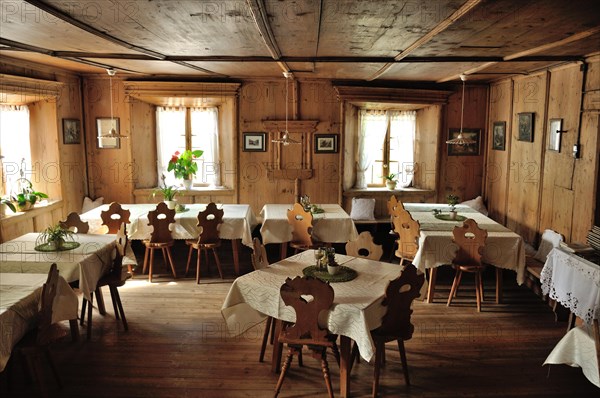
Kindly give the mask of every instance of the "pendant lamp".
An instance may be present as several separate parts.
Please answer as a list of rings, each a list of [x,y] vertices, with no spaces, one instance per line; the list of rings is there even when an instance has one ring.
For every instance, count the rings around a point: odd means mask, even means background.
[[[446,141],[446,144],[454,145],[458,145],[462,146],[475,144],[478,142],[470,138],[465,137],[463,134],[463,123],[464,107],[465,87],[466,75],[462,74],[461,73],[460,78],[462,81],[462,88],[461,109],[460,130],[457,137]]]
[[[273,139],[272,142],[277,143],[283,144],[285,146],[292,144],[300,144],[302,143],[289,137],[288,128],[288,78],[292,77],[292,72],[283,72],[283,74],[286,79],[286,92],[285,99],[286,97],[285,107],[286,111],[285,116],[285,131],[283,132],[283,136],[279,139]]]
[[[115,69],[109,68],[111,69],[106,69],[107,73],[109,76],[109,81],[110,103],[110,110],[111,128],[107,133],[99,135],[97,139],[108,138],[126,138],[128,137],[117,133],[114,127],[115,123],[114,124],[113,105],[113,91],[112,78],[116,73]]]

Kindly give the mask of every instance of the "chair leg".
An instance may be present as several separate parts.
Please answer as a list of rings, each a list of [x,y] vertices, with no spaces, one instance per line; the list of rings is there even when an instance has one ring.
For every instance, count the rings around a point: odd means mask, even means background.
[[[193,250],[193,249],[192,245],[189,245],[188,257],[187,259],[185,275],[186,277],[188,276],[190,261],[191,263],[191,258]]]
[[[462,271],[459,269],[457,269],[456,272],[451,289],[447,303],[447,306],[451,306],[450,305],[458,287],[458,285],[460,282]]]
[[[348,368],[348,373],[351,373],[353,367],[355,362],[358,364],[360,361],[359,354],[359,350],[358,346],[355,342],[352,348],[350,359],[348,364],[349,370]]]
[[[481,286],[481,275],[479,272],[475,272],[475,281],[476,295],[477,311],[481,313],[481,301],[482,297]]]
[[[196,276],[196,283],[199,284],[200,278],[200,274],[201,256],[201,250],[202,249],[198,248],[197,253],[197,260],[196,269],[197,267]]]
[[[380,368],[382,364],[382,353],[385,348],[385,344],[382,339],[375,342],[376,352],[375,350],[374,373],[373,382],[372,395],[374,398],[378,395],[379,384]]]
[[[173,275],[174,278],[177,279],[176,271],[175,270],[174,263],[172,258],[171,251],[170,247],[167,247],[166,250],[168,261],[170,265]]]
[[[127,322],[118,290],[119,289],[115,286],[110,286],[111,291],[111,295],[113,299],[113,303],[114,302],[116,301],[118,309],[120,313],[121,320],[123,324],[125,332],[126,331],[128,331],[128,326]]]
[[[478,271],[477,273],[479,278],[480,294],[481,300],[482,302],[485,301],[484,288],[483,280],[481,271]]]
[[[87,303],[87,299],[84,297],[82,302],[82,306],[80,318],[80,324],[81,326],[85,323],[84,322],[86,311]]]
[[[328,393],[329,398],[333,398],[334,396],[329,372],[328,363],[326,357],[326,348],[322,348],[321,360],[321,364],[323,375],[326,385]]]
[[[266,322],[265,328],[262,341],[260,354],[259,358],[259,362],[263,362],[267,342],[271,333],[271,326],[273,322],[273,318],[269,316],[268,315]]]
[[[116,300],[115,293],[113,290],[113,286],[110,286],[109,284],[109,291],[110,293],[113,306],[114,313],[117,320],[120,320],[120,313],[118,309]]]
[[[332,351],[333,353],[335,358],[339,368],[340,364],[340,354],[338,346],[336,342],[335,341],[333,342]]]
[[[215,260],[218,268],[219,274],[221,279],[223,279],[223,275],[221,267],[220,261],[215,248],[212,249]]]
[[[149,256],[150,252],[150,248],[146,246],[145,250],[143,266],[142,272],[143,274],[146,273],[148,265]]]
[[[150,256],[148,268],[150,269],[148,271],[149,275],[149,282],[152,283],[153,266],[154,258],[154,249],[150,249]]]
[[[87,340],[91,340],[92,328],[92,319],[93,299],[93,292],[90,292],[90,298],[88,307],[87,332]]]
[[[427,301],[428,303],[432,303],[433,301],[435,289],[436,282],[437,268],[434,267],[429,269],[429,283],[427,295]]]
[[[285,377],[288,369],[289,369],[293,356],[293,351],[294,349],[290,347],[289,351],[287,355],[281,370],[281,373],[276,386],[275,393],[274,397],[277,397],[280,391]]]
[[[404,343],[402,339],[398,339],[397,342],[399,350],[405,381],[406,385],[409,386],[410,384],[409,376],[408,367],[405,348]]]
[[[458,280],[457,287],[454,293],[453,298],[456,298],[458,290],[459,287],[462,281],[462,279],[463,273],[461,272],[458,276]]]

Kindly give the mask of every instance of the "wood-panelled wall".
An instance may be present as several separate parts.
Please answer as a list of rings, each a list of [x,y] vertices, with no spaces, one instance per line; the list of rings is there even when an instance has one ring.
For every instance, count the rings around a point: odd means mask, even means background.
[[[588,231],[593,224],[598,192],[598,167],[600,147],[598,111],[600,107],[597,94],[600,89],[600,56],[587,60],[587,73],[580,64],[573,64],[541,72],[535,75],[504,80],[493,84],[491,88],[489,131],[495,121],[505,121],[507,125],[506,151],[493,150],[488,144],[486,184],[486,194],[491,216],[523,236],[530,243],[537,244],[543,229],[552,229],[564,235],[568,241],[584,242]],[[518,113],[530,112],[534,114],[533,142],[518,140]],[[549,119],[562,118],[562,130],[560,151],[548,150],[548,139]],[[578,141],[581,145],[580,159],[573,158],[573,147]],[[581,95],[584,78],[586,95]],[[583,100],[584,106],[580,113]]]

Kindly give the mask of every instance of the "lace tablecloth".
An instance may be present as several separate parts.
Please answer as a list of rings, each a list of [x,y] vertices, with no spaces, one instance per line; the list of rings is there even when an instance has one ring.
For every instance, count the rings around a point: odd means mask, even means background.
[[[332,333],[347,336],[357,342],[362,357],[369,361],[374,353],[374,349],[370,331],[380,326],[382,317],[386,310],[381,304],[388,282],[399,276],[400,270],[398,265],[342,255],[336,255],[336,261],[342,265],[352,268],[358,272],[357,278],[348,282],[331,283],[335,294],[333,305],[327,316],[327,327]],[[222,313],[231,335],[239,335],[265,319],[267,315],[279,319],[291,322],[295,321],[295,314],[292,308],[285,305],[280,297],[280,289],[287,277],[302,276],[302,269],[315,263],[313,251],[309,250],[288,258],[263,269],[252,272],[236,279],[232,285],[222,307]]]
[[[560,303],[590,325],[594,319],[600,319],[600,266],[599,266],[573,254],[556,247],[549,253],[540,278],[543,293]]]
[[[358,233],[353,221],[348,214],[344,211],[342,207],[336,204],[318,204],[325,212],[313,215],[313,230],[312,235],[316,241],[331,243],[343,243],[357,239]],[[292,229],[288,222],[287,215],[287,210],[291,209],[292,205],[282,204],[266,204],[262,209],[260,215],[262,219],[261,233],[263,244],[289,242],[292,238]]]

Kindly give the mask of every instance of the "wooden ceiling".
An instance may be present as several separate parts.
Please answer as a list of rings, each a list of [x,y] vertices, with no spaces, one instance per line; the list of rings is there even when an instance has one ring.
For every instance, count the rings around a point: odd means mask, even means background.
[[[291,71],[295,77],[366,81],[380,80],[434,82],[456,81],[461,73],[470,75],[469,80],[490,81],[510,74],[525,74],[559,63],[581,60],[583,56],[600,51],[600,5],[597,0],[498,0],[425,0],[391,1],[339,0],[223,0],[217,1],[171,0],[1,0],[0,55],[57,66],[79,73],[105,73],[104,68],[116,68],[120,73],[137,77],[218,78],[280,78],[283,71]]]

